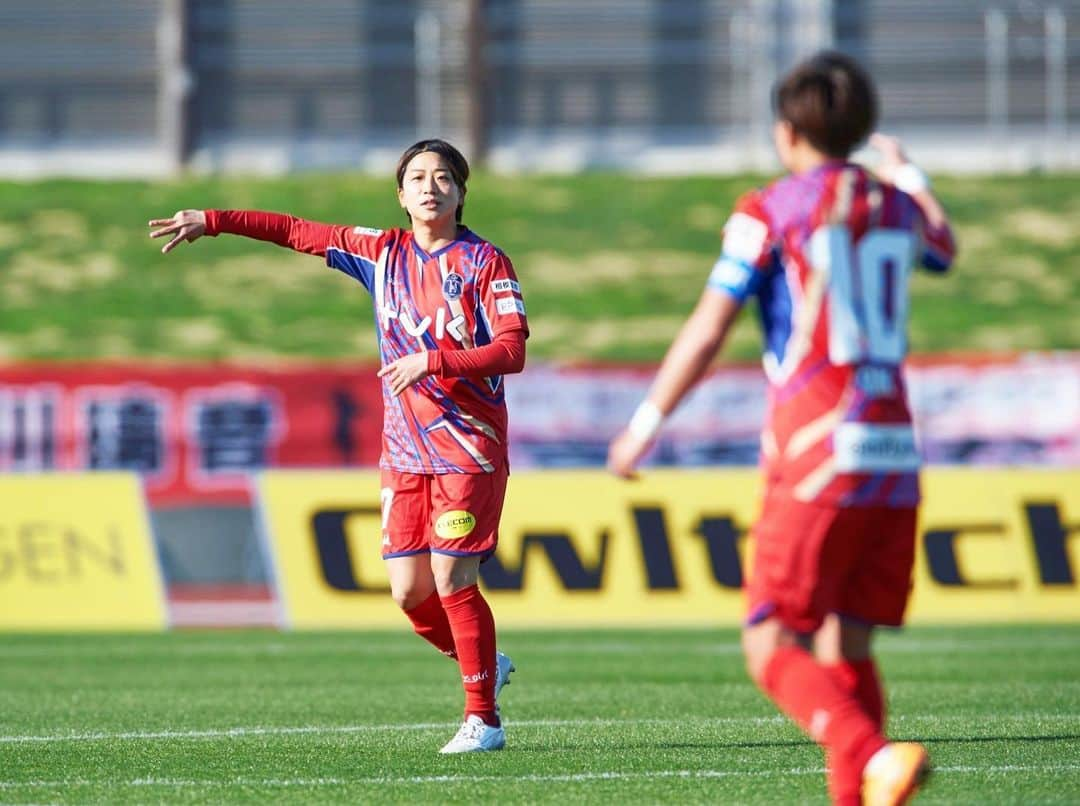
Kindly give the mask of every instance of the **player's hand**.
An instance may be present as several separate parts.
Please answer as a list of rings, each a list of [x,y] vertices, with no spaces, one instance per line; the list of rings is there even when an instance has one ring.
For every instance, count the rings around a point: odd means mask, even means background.
[[[180,210],[172,218],[150,220],[147,224],[151,227],[159,227],[149,233],[149,237],[156,238],[167,236],[174,236],[161,249],[162,253],[168,253],[183,241],[194,241],[206,233],[206,220],[205,213],[201,210]]]
[[[651,443],[643,441],[624,428],[610,443],[607,460],[607,469],[617,476],[626,479],[636,478],[636,467],[647,451]]]
[[[381,378],[385,379],[393,396],[398,396],[407,388],[430,374],[428,370],[428,360],[426,351],[404,356],[381,368],[377,374]]]
[[[877,175],[884,181],[890,184],[894,182],[896,170],[909,161],[900,141],[897,137],[878,132],[871,135],[869,144],[881,154],[881,161],[876,170]]]

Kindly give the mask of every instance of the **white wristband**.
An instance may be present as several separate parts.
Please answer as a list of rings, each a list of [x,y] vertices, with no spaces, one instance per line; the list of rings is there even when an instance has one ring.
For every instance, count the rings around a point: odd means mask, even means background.
[[[644,400],[637,408],[628,423],[627,430],[632,435],[643,442],[651,441],[659,430],[664,420],[664,416],[655,404],[648,400]]]
[[[912,162],[905,162],[894,171],[893,183],[896,188],[911,195],[929,190],[930,182],[925,172]]]

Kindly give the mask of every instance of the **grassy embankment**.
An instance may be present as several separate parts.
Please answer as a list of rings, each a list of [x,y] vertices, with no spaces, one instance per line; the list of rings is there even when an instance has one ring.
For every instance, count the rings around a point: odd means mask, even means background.
[[[250,207],[280,210],[319,220],[387,227],[403,222],[389,177],[305,175],[276,179],[190,179],[168,183],[46,181],[38,183],[0,183],[0,360],[159,357],[187,360],[265,360],[281,358],[371,359],[375,350],[369,303],[363,289],[314,259],[239,238],[207,240],[162,257],[146,236],[146,220],[186,207]],[[470,187],[466,222],[510,253],[522,279],[533,329],[531,359],[657,361],[698,294],[719,247],[718,233],[738,193],[761,178],[661,179],[594,174],[577,177],[476,177]],[[911,327],[913,352],[1080,348],[1080,175],[940,179],[937,186],[956,220],[962,252],[953,277],[916,277]],[[743,316],[726,356],[736,359],[755,359],[758,341],[755,317]]]

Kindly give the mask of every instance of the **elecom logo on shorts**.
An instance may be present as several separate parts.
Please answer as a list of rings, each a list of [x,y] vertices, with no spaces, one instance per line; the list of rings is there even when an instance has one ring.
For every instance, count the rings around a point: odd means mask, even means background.
[[[451,510],[440,515],[435,524],[435,532],[438,537],[445,540],[461,539],[470,534],[476,526],[476,518],[472,513],[464,510]]]

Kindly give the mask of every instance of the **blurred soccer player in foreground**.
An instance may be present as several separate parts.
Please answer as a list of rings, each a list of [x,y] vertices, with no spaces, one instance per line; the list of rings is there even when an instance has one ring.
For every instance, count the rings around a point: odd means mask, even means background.
[[[497,651],[493,612],[477,587],[479,564],[495,550],[508,475],[507,424],[503,375],[522,371],[528,327],[520,289],[510,258],[461,223],[469,166],[457,149],[442,140],[425,140],[406,149],[397,166],[398,200],[411,222],[411,229],[379,229],[321,224],[275,213],[231,210],[182,210],[169,219],[150,220],[151,237],[171,237],[162,252],[203,235],[238,234],[324,257],[328,265],[358,280],[372,295],[382,366],[384,421],[381,466],[382,548],[393,596],[420,635],[459,664],[465,691],[465,721],[455,737],[441,749],[445,753],[499,750],[506,742],[495,699],[514,668],[508,657]]]
[[[665,419],[705,372],[746,299],[756,296],[765,337],[764,364],[769,383],[769,408],[761,442],[766,485],[762,513],[757,523],[743,642],[749,673],[774,703],[827,751],[830,793],[837,804],[897,804],[912,796],[930,769],[926,752],[918,743],[890,743],[884,735],[885,703],[870,644],[875,625],[900,626],[909,595],[914,554],[919,463],[901,370],[906,351],[909,271],[916,263],[938,273],[949,267],[955,250],[947,219],[922,172],[906,159],[897,140],[877,134],[870,140],[883,157],[876,176],[847,158],[877,124],[877,99],[871,80],[853,60],[827,51],[794,68],[775,88],[775,146],[789,176],[742,196],[725,227],[722,251],[699,302],[668,351],[648,395],[610,447],[608,465],[619,476],[630,477]]]

